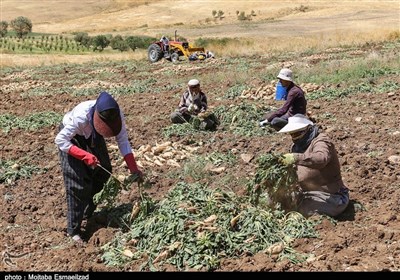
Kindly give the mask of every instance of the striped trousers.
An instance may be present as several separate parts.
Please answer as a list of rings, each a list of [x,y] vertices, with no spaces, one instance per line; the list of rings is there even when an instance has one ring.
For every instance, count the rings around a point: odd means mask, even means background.
[[[92,215],[96,208],[93,202],[93,196],[101,190],[109,178],[111,176],[99,167],[94,169],[90,168],[82,161],[77,159],[65,152],[59,150],[59,154],[64,183],[66,189],[67,211],[67,233],[71,236],[81,233],[81,224],[85,214],[88,218]],[[111,164],[105,141],[103,137],[99,135],[92,144],[91,138],[86,139],[82,136],[76,135],[71,141],[74,145],[95,155],[102,166],[111,172],[112,171]]]

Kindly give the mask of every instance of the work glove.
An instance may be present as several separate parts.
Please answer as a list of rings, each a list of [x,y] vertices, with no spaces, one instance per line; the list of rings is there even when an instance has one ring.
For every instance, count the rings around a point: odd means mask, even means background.
[[[68,152],[68,154],[69,154],[75,158],[84,161],[85,164],[92,168],[94,168],[100,163],[96,156],[80,148],[75,145],[72,145]]]
[[[266,126],[269,122],[267,121],[269,120],[263,120],[259,122],[259,126],[262,127]]]
[[[133,153],[130,153],[126,155],[125,154],[124,159],[130,171],[131,175],[130,175],[128,180],[133,182],[137,182],[139,184],[143,182],[144,181],[144,177],[142,172],[139,170],[135,159]]]
[[[284,165],[288,166],[295,163],[295,158],[293,153],[286,153],[285,155],[284,153],[282,160],[281,160]]]

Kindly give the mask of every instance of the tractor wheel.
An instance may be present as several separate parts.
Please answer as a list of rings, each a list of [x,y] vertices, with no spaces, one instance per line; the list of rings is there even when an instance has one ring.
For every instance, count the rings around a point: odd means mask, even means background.
[[[171,55],[171,61],[174,63],[179,61],[179,54],[178,53],[174,53],[172,54]]]
[[[154,63],[155,62],[159,61],[163,56],[163,53],[160,46],[156,44],[151,44],[148,49],[148,57],[149,61]]]

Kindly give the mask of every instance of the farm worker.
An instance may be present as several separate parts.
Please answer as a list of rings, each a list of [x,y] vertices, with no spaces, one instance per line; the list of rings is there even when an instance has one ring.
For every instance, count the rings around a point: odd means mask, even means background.
[[[163,45],[163,48],[164,52],[167,52],[169,48],[169,40],[166,36],[162,36],[160,40],[160,41]]]
[[[287,68],[282,68],[277,77],[282,85],[286,90],[287,94],[287,98],[285,102],[281,108],[275,111],[266,113],[264,116],[263,120],[260,121],[260,126],[270,125],[272,127],[277,131],[284,127],[288,122],[288,118],[297,114],[306,114],[306,107],[307,103],[304,92],[299,86],[294,83],[293,78],[293,74],[291,70]]]
[[[208,107],[207,102],[207,98],[205,94],[201,89],[199,80],[195,79],[191,79],[188,83],[187,88],[181,97],[180,102],[176,111],[172,113],[170,117],[172,122],[176,124],[181,124],[187,122],[191,122],[193,116],[197,116],[202,117],[203,120],[200,126],[201,129],[215,129],[218,124],[218,121],[216,117],[213,113],[207,115],[209,116],[203,118],[205,114]]]
[[[295,164],[297,169],[297,173],[300,192],[297,203],[297,211],[307,217],[316,214],[323,214],[334,217],[343,212],[346,208],[349,202],[349,191],[343,182],[337,152],[334,145],[331,140],[326,134],[319,131],[318,127],[305,116],[301,114],[297,114],[288,118],[288,124],[281,129],[278,133],[289,133],[293,142],[291,149],[291,153],[284,154],[283,163],[287,165]]]
[[[215,58],[214,54],[210,51],[208,49],[206,52],[206,58]]]
[[[111,173],[112,170],[109,156],[104,138],[115,137],[120,151],[129,169],[131,174],[138,176],[138,182],[143,182],[143,175],[137,165],[129,142],[124,119],[124,115],[115,99],[108,92],[101,92],[97,99],[82,102],[64,115],[59,132],[55,138],[55,142],[58,147],[64,182],[66,188],[67,210],[67,233],[75,242],[82,243],[81,230],[81,223],[84,218],[90,218],[95,210],[96,206],[93,201],[93,196],[101,190],[109,178],[109,174],[97,165],[100,165]]]

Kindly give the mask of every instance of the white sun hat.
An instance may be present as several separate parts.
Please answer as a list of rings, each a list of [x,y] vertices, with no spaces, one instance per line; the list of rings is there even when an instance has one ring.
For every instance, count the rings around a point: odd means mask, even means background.
[[[314,123],[310,121],[307,117],[301,114],[297,114],[292,117],[289,117],[288,120],[288,124],[283,127],[278,133],[293,133],[304,130],[306,128],[309,126],[315,125],[314,124]]]
[[[200,84],[199,80],[195,79],[191,79],[190,81],[189,79],[188,86],[196,86]]]
[[[291,70],[287,68],[282,68],[284,69],[281,69],[277,77],[278,78],[284,80],[293,82],[293,75]]]

